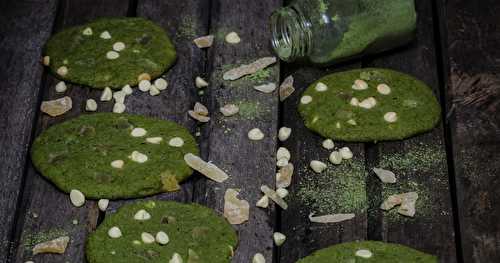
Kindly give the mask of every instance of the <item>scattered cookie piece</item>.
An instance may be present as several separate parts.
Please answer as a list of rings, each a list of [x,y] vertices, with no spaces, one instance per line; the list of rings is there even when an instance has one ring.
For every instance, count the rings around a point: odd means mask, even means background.
[[[93,112],[97,110],[97,102],[93,99],[87,99],[86,101],[86,105],[85,110],[87,111],[91,111]]]
[[[263,69],[273,64],[277,61],[276,57],[265,57],[259,59],[254,62],[247,65],[242,65],[236,68],[230,70],[224,73],[223,78],[225,80],[236,80],[246,75],[255,74],[258,70]]]
[[[249,204],[246,200],[238,199],[237,197],[239,193],[237,190],[230,188],[226,190],[224,198],[225,203],[224,204],[224,215],[230,224],[241,224],[247,221],[249,217]]]
[[[266,185],[262,185],[260,189],[261,189],[261,191],[278,205],[283,209],[286,210],[288,206],[286,202],[273,190],[267,186]]]
[[[264,137],[265,136],[263,132],[258,128],[252,128],[248,133],[248,138],[251,140],[255,141],[262,140]]]
[[[213,45],[214,37],[213,35],[209,35],[205,36],[199,37],[193,40],[193,41],[197,47],[201,49],[203,48],[207,48],[212,46]]]
[[[278,139],[283,142],[284,141],[285,141],[290,137],[292,130],[291,128],[285,127],[281,127],[279,130],[278,135]]]
[[[84,194],[80,191],[76,189],[74,189],[70,191],[70,200],[72,204],[76,207],[80,207],[84,205],[85,203],[85,198]]]
[[[100,100],[101,101],[111,101],[111,100],[113,96],[112,90],[108,87],[105,87],[101,95]]]
[[[67,87],[64,81],[61,81],[57,83],[55,87],[55,91],[59,93],[62,93],[66,91],[67,89]]]
[[[355,217],[355,214],[330,214],[319,216],[313,216],[313,214],[311,214],[309,215],[309,219],[311,222],[318,223],[335,223],[344,221],[349,220]]]
[[[273,238],[274,242],[276,245],[277,246],[281,246],[286,240],[286,236],[283,234],[279,232],[275,232],[274,234],[273,232]]]
[[[212,163],[208,163],[204,161],[199,157],[191,153],[189,153],[183,156],[185,161],[188,166],[204,175],[210,179],[215,181],[221,183],[228,179],[229,177],[225,172],[213,164]]]
[[[327,139],[322,142],[322,147],[328,150],[332,150],[335,146],[334,141],[330,139]]]
[[[51,253],[64,254],[70,239],[68,236],[63,236],[52,240],[41,243],[35,245],[32,250],[34,256],[35,255],[45,253]]]
[[[319,173],[323,172],[327,167],[327,165],[323,162],[316,160],[314,160],[310,162],[310,166],[311,168],[314,172]]]
[[[208,87],[209,85],[209,83],[202,78],[198,76],[198,77],[195,78],[195,86],[200,89],[203,88]]]
[[[228,33],[225,37],[225,41],[228,43],[232,44],[236,44],[240,43],[241,39],[240,38],[236,32],[232,32]]]
[[[266,84],[255,86],[254,87],[255,90],[265,93],[272,93],[276,88],[276,84],[274,83],[268,83]]]
[[[229,117],[234,115],[238,113],[239,111],[239,107],[237,105],[233,104],[226,104],[226,105],[220,108],[220,111],[225,117]]]
[[[294,79],[292,75],[291,75],[287,77],[286,77],[280,86],[279,91],[279,95],[280,101],[283,101],[293,94],[293,93],[295,90],[294,85],[293,87],[294,81]]]
[[[53,100],[47,101],[43,101],[41,105],[41,111],[53,117],[55,117],[63,114],[70,110],[72,107],[72,101],[70,97],[66,96],[65,97]]]
[[[379,168],[372,168],[373,171],[383,183],[389,183],[391,184],[396,183],[396,178],[394,173],[388,170],[383,169]]]

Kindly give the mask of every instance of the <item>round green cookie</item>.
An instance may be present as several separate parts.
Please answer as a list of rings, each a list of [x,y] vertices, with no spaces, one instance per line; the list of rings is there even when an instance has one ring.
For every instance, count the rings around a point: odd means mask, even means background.
[[[157,77],[173,64],[176,58],[175,48],[163,29],[152,22],[142,18],[102,18],[87,24],[66,29],[54,35],[47,43],[44,54],[50,57],[49,65],[52,72],[62,79],[71,82],[96,88],[110,87],[115,88],[120,88],[128,84],[132,86],[138,84],[138,76],[143,73],[147,73],[153,78]],[[110,60],[106,54],[111,51],[120,56]],[[64,66],[67,70],[66,74],[59,69]],[[116,42],[122,42],[125,46],[118,44],[114,47]],[[119,51],[113,50],[117,47]]]
[[[174,191],[178,189],[177,182],[181,182],[192,174],[192,169],[188,167],[183,158],[186,153],[198,154],[198,148],[194,139],[186,129],[174,122],[134,115],[109,113],[95,113],[81,116],[53,126],[44,131],[34,142],[32,149],[32,159],[35,166],[43,175],[65,192],[69,192],[74,188],[84,193],[86,197],[95,199],[102,198],[114,199],[139,197],[167,191]],[[142,128],[147,132],[145,136],[139,137],[132,136],[132,128]],[[170,146],[169,141],[176,137],[181,137],[184,143],[181,147]],[[142,154],[147,155],[147,161],[140,163]],[[117,160],[122,160],[124,165],[120,168],[119,161],[112,163]],[[153,137],[161,137],[161,140]]]
[[[296,262],[299,263],[329,263],[333,262],[342,263],[367,262],[394,263],[398,263],[402,262],[407,263],[437,263],[438,261],[437,257],[419,251],[402,245],[382,242],[378,241],[364,241],[360,242],[353,242],[343,243],[319,250],[310,255]],[[367,257],[370,253],[372,257]],[[360,250],[369,250],[367,251],[358,251]],[[365,254],[365,258],[361,256]]]
[[[86,248],[86,257],[90,263],[106,263],[113,262],[140,263],[144,262],[157,263],[169,262],[174,253],[178,253],[185,262],[197,263],[206,262],[217,263],[230,262],[233,250],[237,244],[237,236],[231,225],[223,218],[217,215],[212,209],[196,204],[184,204],[167,201],[144,201],[125,205],[115,213],[106,217],[96,231],[89,236]],[[169,240],[167,244],[161,245],[157,242],[144,243],[142,239],[142,233],[148,233],[155,237],[160,230],[168,235]],[[150,215],[150,219],[141,221],[134,219],[134,214],[143,209]],[[123,235],[117,238],[111,238],[108,234],[109,229],[117,226]]]
[[[298,109],[307,127],[325,137],[343,141],[361,142],[395,140],[400,140],[430,130],[439,122],[441,111],[440,106],[431,89],[424,83],[409,75],[391,70],[375,68],[366,68],[347,71],[328,75],[313,83],[302,95]],[[371,97],[375,99],[376,105],[370,108],[351,105],[351,101],[356,105],[356,99],[364,106],[363,100]],[[357,79],[365,81],[369,88],[362,90],[352,88]],[[377,86],[384,83],[391,89],[388,95],[385,89],[379,92]],[[384,116],[389,117],[392,113],[396,113],[396,120],[392,119],[387,120]],[[319,82],[326,84],[327,88],[315,88]]]

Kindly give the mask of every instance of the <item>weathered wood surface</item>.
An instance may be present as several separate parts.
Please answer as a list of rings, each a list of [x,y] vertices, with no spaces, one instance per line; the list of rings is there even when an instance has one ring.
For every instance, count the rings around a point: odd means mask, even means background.
[[[384,142],[369,146],[370,150],[368,156],[368,169],[379,167],[393,171],[396,175],[398,182],[394,185],[382,184],[374,173],[370,171],[370,184],[376,184],[368,192],[369,199],[377,200],[369,215],[369,227],[368,238],[403,244],[438,256],[441,262],[457,262],[454,240],[453,214],[448,174],[443,126],[440,125],[429,133],[417,136],[406,140],[394,142]],[[435,45],[432,10],[433,5],[431,0],[416,2],[418,14],[428,14],[418,16],[416,40],[408,46],[393,52],[364,60],[364,66],[388,68],[409,74],[423,81],[430,86],[438,98],[441,91],[439,83],[437,56]],[[407,218],[393,212],[384,212],[378,209],[379,204],[390,194],[401,193],[415,190],[419,195],[416,208],[416,214],[414,218]]]
[[[472,1],[453,0],[451,1],[438,1],[442,27],[442,35],[448,37],[443,39],[444,65],[446,88],[450,143],[454,165],[458,209],[460,222],[460,233],[464,262],[497,262],[500,257],[500,198],[500,182],[499,178],[500,166],[500,117],[500,53],[498,48],[500,44],[500,34],[498,30],[500,7],[500,2],[492,0],[476,2]]]
[[[0,80],[2,78],[0,102],[0,165],[1,169],[0,184],[3,188],[0,192],[0,240],[0,262],[6,262],[8,254],[12,247],[11,240],[15,223],[16,212],[23,186],[23,178],[27,161],[27,154],[31,138],[34,120],[38,112],[37,108],[43,67],[40,63],[41,47],[49,37],[52,30],[56,14],[57,0],[31,3],[20,1],[0,1]]]
[[[273,246],[272,235],[275,222],[275,212],[273,204],[267,209],[256,208],[255,204],[262,195],[259,187],[264,184],[274,189],[276,141],[278,114],[278,103],[277,90],[271,94],[261,93],[253,89],[253,85],[279,81],[279,69],[277,65],[273,66],[268,77],[253,81],[247,78],[235,81],[222,81],[222,73],[243,63],[251,62],[261,57],[272,55],[269,42],[270,37],[267,18],[273,10],[281,5],[281,0],[262,1],[258,3],[244,0],[212,0],[210,33],[215,35],[215,42],[213,47],[209,49],[210,86],[202,100],[210,109],[211,122],[201,127],[205,143],[203,157],[228,172],[231,178],[222,184],[203,180],[195,186],[195,196],[196,200],[222,213],[224,202],[224,194],[227,188],[236,188],[241,189],[239,197],[250,202],[250,221],[236,227],[239,234],[239,244],[232,262],[249,262],[254,254],[259,252],[263,254],[268,262],[272,262]],[[228,103],[240,104],[240,114],[232,117],[224,117],[218,109]],[[247,136],[248,131],[256,127],[262,130],[266,137],[260,141],[250,141]],[[241,43],[233,45],[224,42],[224,36],[231,31],[236,31],[242,39]]]
[[[36,172],[30,161],[27,165],[28,169],[26,176],[26,185],[24,189],[17,226],[17,246],[16,257],[12,262],[24,262],[31,259],[37,262],[83,262],[85,257],[84,246],[88,233],[94,229],[97,223],[98,213],[96,202],[88,200],[83,208],[77,208],[72,205],[67,194],[62,192]],[[65,0],[60,3],[56,31],[72,26],[81,24],[103,16],[123,16],[127,14],[128,6],[128,1],[116,0],[103,1],[97,0]],[[54,87],[58,80],[50,74],[46,74],[46,80],[43,86],[43,101],[62,97],[67,95],[71,97],[73,102],[73,108],[65,114],[56,118],[40,113],[36,126],[36,134],[38,134],[49,126],[79,115],[84,112],[86,98],[99,98],[101,91],[75,85],[68,85],[68,90],[63,94],[56,93]],[[31,250],[33,243],[44,239],[57,237],[65,233],[72,239],[64,255],[52,255],[48,254],[32,256]],[[72,223],[75,219],[77,224]]]

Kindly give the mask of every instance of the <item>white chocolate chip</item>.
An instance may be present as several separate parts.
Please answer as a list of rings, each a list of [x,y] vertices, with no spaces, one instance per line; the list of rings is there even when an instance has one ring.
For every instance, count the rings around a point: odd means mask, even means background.
[[[370,109],[374,107],[377,103],[375,98],[371,97],[369,97],[360,102],[358,106],[366,109]]]
[[[359,102],[360,103],[358,99],[356,97],[352,97],[354,98],[351,98],[350,103],[352,106],[359,106]]]
[[[210,84],[202,78],[198,76],[198,77],[195,78],[195,86],[198,88],[203,88],[208,86]]]
[[[304,104],[308,104],[312,102],[312,97],[308,95],[304,95],[306,96],[302,96],[300,100],[301,103]]]
[[[279,147],[277,151],[277,153],[276,157],[278,160],[283,159],[287,159],[285,160],[289,161],[291,157],[291,155],[288,149],[284,147]]]
[[[280,246],[285,242],[286,238],[287,237],[283,234],[279,232],[275,232],[273,235],[273,239],[275,244],[277,245],[275,246]]]
[[[175,137],[170,139],[168,144],[173,147],[182,147],[184,144],[184,140],[180,137]]]
[[[284,188],[279,188],[276,190],[276,194],[277,193],[279,197],[284,198],[289,194],[288,190]]]
[[[108,236],[115,239],[120,237],[122,236],[122,232],[121,231],[118,227],[114,226],[112,227],[108,230]]]
[[[138,85],[139,90],[143,91],[144,92],[150,91],[149,90],[151,86],[151,82],[149,80],[145,79],[143,80],[141,80]]]
[[[344,147],[340,149],[339,152],[343,159],[352,159],[353,155],[352,151],[347,147]]]
[[[372,253],[371,251],[364,249],[359,249],[361,250],[357,250],[355,253],[356,256],[364,258],[371,258],[373,254]]]
[[[232,44],[236,44],[240,42],[241,40],[237,33],[235,32],[232,32],[228,33],[225,37],[225,41],[228,43]]]
[[[84,35],[89,36],[93,34],[93,32],[91,28],[89,27],[88,27],[86,28],[82,31],[83,36]]]
[[[155,242],[155,237],[149,233],[145,232],[142,232],[141,235],[141,239],[143,243],[147,244],[151,244]]]
[[[151,219],[151,215],[145,210],[143,209],[141,209],[137,211],[134,216],[134,219],[140,221],[145,221]]]
[[[337,129],[340,129],[341,128],[341,124],[338,122],[336,122],[336,125],[335,125]]]
[[[111,100],[113,96],[112,91],[109,87],[105,87],[101,95],[100,100],[101,101],[109,101]]]
[[[220,112],[226,117],[229,117],[234,115],[238,113],[239,111],[239,107],[237,105],[233,104],[228,104],[223,107],[220,108]]]
[[[139,128],[135,128],[131,131],[130,135],[133,137],[142,137],[146,135],[147,133],[147,131],[143,128],[141,128],[137,127]]]
[[[55,87],[56,92],[61,93],[65,92],[67,89],[67,87],[64,81],[61,81],[57,83]]]
[[[321,82],[320,82],[316,84],[315,89],[318,92],[323,92],[327,90],[328,88],[329,87],[325,84]]]
[[[283,158],[282,159],[278,159],[276,164],[278,168],[279,166],[280,168],[285,166],[288,165],[289,161],[287,159]]]
[[[156,234],[155,238],[156,242],[161,245],[165,245],[170,241],[168,236],[165,232],[161,231],[160,231]]]
[[[396,113],[394,112],[388,112],[384,114],[384,120],[390,123],[392,123],[396,122],[398,118]]]
[[[335,146],[333,140],[329,139],[327,139],[322,142],[322,147],[328,150],[330,150],[334,148]]]
[[[163,137],[148,137],[150,138],[146,138],[146,142],[153,144],[160,144],[163,139],[161,138]]]
[[[111,35],[110,34],[108,31],[104,31],[100,34],[100,38],[105,39],[111,39]]]
[[[278,135],[278,139],[283,142],[284,141],[285,141],[290,137],[292,130],[291,128],[285,127],[281,127],[279,130]]]
[[[141,153],[137,151],[133,151],[131,155],[129,157],[131,160],[139,163],[143,163],[147,161],[148,159],[148,157],[144,154]]]
[[[119,169],[123,168],[124,164],[124,161],[122,160],[115,160],[113,161],[112,161],[110,165],[114,168]]]
[[[347,123],[354,126],[357,125],[356,121],[353,119],[351,119],[347,121]]]
[[[118,52],[114,51],[108,51],[106,54],[106,58],[110,60],[113,60],[119,58],[119,56],[120,56]]]
[[[151,85],[149,91],[150,96],[155,96],[160,94],[160,91],[155,85]]]
[[[264,208],[267,208],[269,204],[269,199],[267,195],[262,196],[257,202],[256,205],[258,207]]]
[[[93,99],[87,99],[86,101],[86,105],[85,110],[88,111],[96,111],[97,109],[97,104],[95,100]]]
[[[172,257],[169,261],[169,263],[183,263],[182,256],[181,258],[180,254],[176,253],[174,253]]]
[[[166,89],[168,87],[168,83],[165,79],[161,78],[159,78],[154,81],[154,85],[157,89],[161,91]]]
[[[352,89],[357,90],[364,90],[368,89],[368,85],[364,80],[358,79],[357,79],[352,86]]]
[[[113,107],[113,112],[116,113],[123,113],[125,111],[126,107],[123,103],[115,103]]]
[[[122,91],[127,95],[131,95],[133,92],[133,91],[130,85],[126,84],[128,85],[124,85],[126,86],[122,87]]]
[[[75,189],[72,189],[70,192],[70,198],[71,202],[75,207],[79,207],[83,206],[85,202],[85,198],[84,194],[80,191]]]
[[[260,253],[256,253],[253,258],[252,261],[252,263],[265,263],[266,261],[264,256]]]
[[[50,56],[44,56],[43,59],[43,63],[45,66],[49,66],[50,64]]]
[[[115,103],[120,103],[124,104],[125,99],[126,95],[126,93],[122,91],[117,91],[113,93],[113,98],[115,101]]]
[[[203,48],[207,48],[213,45],[214,36],[212,35],[208,35],[206,36],[199,37],[193,40],[193,41],[197,47],[201,49]]]
[[[327,168],[327,165],[320,161],[314,160],[310,162],[310,166],[313,171],[317,173],[321,173],[322,172]]]
[[[119,52],[124,50],[126,46],[125,45],[123,42],[115,42],[113,45],[113,50]]]
[[[67,76],[68,70],[69,69],[65,66],[62,66],[57,69],[57,74],[64,77],[66,74]]]
[[[257,141],[258,140],[262,140],[264,137],[264,135],[262,131],[258,128],[252,128],[248,133],[248,138],[251,140]]]
[[[380,84],[377,86],[377,90],[380,94],[384,95],[387,95],[391,93],[391,88],[386,84]]]
[[[107,199],[100,199],[98,202],[98,206],[100,210],[100,211],[105,212],[109,204],[109,200]]]
[[[266,83],[268,84],[257,85],[259,86],[254,86],[254,89],[261,92],[266,93],[272,93],[276,88],[276,84],[274,83]]]
[[[329,160],[332,164],[336,164],[337,165],[341,163],[342,161],[342,156],[339,151],[334,151],[330,154],[329,159]]]

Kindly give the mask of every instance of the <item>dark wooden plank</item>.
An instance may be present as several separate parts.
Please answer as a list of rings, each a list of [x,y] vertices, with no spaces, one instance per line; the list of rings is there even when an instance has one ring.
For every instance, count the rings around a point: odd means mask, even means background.
[[[197,48],[193,42],[194,38],[207,34],[208,30],[208,19],[209,1],[197,1],[193,0],[183,1],[144,0],[138,2],[137,15],[152,20],[164,28],[175,44],[177,53],[177,62],[164,76],[169,83],[168,88],[155,97],[151,96],[136,89],[132,95],[127,97],[125,103],[127,108],[125,112],[159,118],[174,121],[190,130],[193,135],[196,130],[196,122],[186,114],[198,99],[197,89],[194,83],[195,77],[202,74],[205,68],[206,51]],[[150,198],[161,200],[173,200],[183,202],[191,202],[193,193],[193,180],[192,179],[181,184],[181,191],[156,195]],[[124,203],[134,200],[120,200],[111,202],[109,212],[113,212]]]
[[[43,45],[50,35],[56,15],[57,0],[51,1],[41,1],[29,3],[25,1],[0,1],[0,73],[2,96],[0,96],[0,145],[0,165],[2,169],[0,199],[0,262],[5,262],[11,246],[11,240],[15,223],[16,207],[22,190],[24,169],[28,148],[31,138],[34,120],[36,116],[43,66],[39,63]]]
[[[302,92],[314,81],[328,74],[344,70],[360,67],[361,63],[356,62],[348,65],[342,65],[326,69],[310,67],[299,67],[299,65],[283,65],[285,76],[290,74],[294,77],[296,92],[284,102],[282,110],[282,126],[292,128],[292,134],[290,138],[281,144],[291,152],[291,161],[294,165],[295,170],[289,190],[290,194],[287,200],[289,204],[289,209],[281,212],[281,232],[287,236],[287,240],[280,249],[280,262],[294,262],[319,249],[343,242],[366,239],[367,231],[367,224],[366,211],[368,207],[365,191],[366,185],[366,175],[364,151],[364,143],[352,143],[334,142],[337,148],[346,146],[350,148],[354,155],[353,160],[343,161],[342,168],[331,164],[328,160],[331,151],[327,150],[322,147],[323,138],[305,127],[297,109]],[[355,213],[354,219],[339,223],[325,224],[311,223],[307,217],[311,212],[317,215],[341,213]],[[328,169],[321,174],[317,174],[311,170],[310,165],[311,160],[319,160],[328,164]],[[338,176],[340,173],[351,179],[343,179]],[[331,179],[336,172],[335,179]]]
[[[272,262],[273,243],[272,236],[275,221],[274,206],[264,210],[254,206],[261,195],[260,186],[264,184],[274,188],[275,168],[276,164],[274,158],[277,147],[276,139],[278,115],[278,104],[277,91],[272,94],[260,93],[253,89],[253,85],[279,81],[279,70],[276,65],[269,69],[269,76],[258,80],[246,78],[232,82],[222,80],[223,72],[237,66],[272,54],[269,43],[270,37],[267,19],[272,11],[281,5],[281,0],[262,1],[258,2],[242,0],[212,0],[210,33],[216,36],[214,45],[209,51],[210,64],[212,71],[210,75],[210,86],[203,100],[211,111],[211,121],[202,127],[204,142],[203,158],[212,162],[228,173],[232,177],[221,184],[203,179],[195,187],[195,200],[223,213],[224,195],[227,188],[241,188],[240,197],[250,202],[250,214],[249,221],[235,227],[239,234],[239,244],[232,262],[249,262],[255,253],[262,253],[268,262]],[[229,118],[222,116],[218,109],[228,103],[242,104],[240,114]],[[257,127],[263,131],[265,138],[260,141],[250,141],[247,136],[248,131]],[[224,36],[231,31],[237,32],[241,38],[241,43],[234,45],[224,43]]]
[[[497,262],[500,257],[500,230],[498,222],[500,221],[500,181],[498,177],[500,170],[500,119],[499,115],[500,81],[500,34],[498,30],[500,7],[500,3],[494,0],[474,1],[454,0],[450,1],[438,1],[439,15],[442,24],[441,33],[443,37],[444,63],[444,79],[447,86],[446,90],[449,125],[450,144],[454,166],[461,242],[464,262]]]
[[[84,207],[80,208],[73,207],[67,194],[60,191],[53,185],[38,174],[29,163],[26,178],[26,186],[24,190],[21,211],[17,224],[17,228],[19,240],[17,250],[17,258],[11,261],[18,262],[24,262],[31,259],[37,262],[84,262],[84,246],[88,232],[94,229],[97,223],[98,211],[95,201],[87,201]],[[66,27],[78,25],[102,16],[123,16],[127,14],[128,6],[128,1],[114,0],[103,1],[97,0],[66,0],[61,3],[60,17],[56,30],[60,30]],[[101,91],[75,85],[68,85],[68,89],[65,94],[73,99],[73,109],[60,117],[53,118],[41,113],[38,119],[36,130],[37,134],[52,125],[77,116],[84,112],[86,98],[99,98]],[[64,255],[42,255],[32,256],[31,250],[32,244],[48,238],[60,236],[62,234],[70,235],[71,241]],[[55,92],[54,87],[58,81],[51,75],[47,75],[47,80],[44,85],[43,100],[55,99],[64,96]],[[77,224],[72,223],[75,219]]]
[[[380,143],[372,146],[368,168],[379,167],[390,170],[396,173],[398,181],[395,185],[383,185],[372,171],[370,184],[376,185],[368,195],[378,202],[372,202],[373,206],[369,215],[370,224],[368,238],[403,244],[438,256],[441,262],[457,262],[456,256],[452,206],[447,164],[443,126],[440,125],[431,132],[402,141]],[[433,88],[435,94],[439,97],[439,89],[438,70],[434,34],[433,5],[431,0],[416,2],[418,15],[416,40],[409,46],[366,60],[365,66],[388,68],[407,73],[423,81]],[[415,218],[404,218],[393,211],[386,213],[377,208],[388,195],[417,190],[419,196]]]

